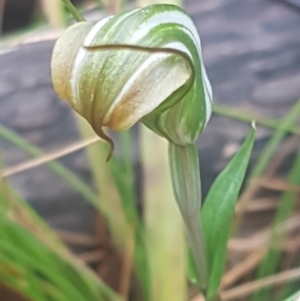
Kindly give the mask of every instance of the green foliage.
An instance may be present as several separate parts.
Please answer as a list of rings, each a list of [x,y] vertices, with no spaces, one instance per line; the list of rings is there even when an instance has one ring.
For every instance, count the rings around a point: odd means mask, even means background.
[[[207,197],[200,215],[201,224],[202,224],[208,251],[209,269],[209,282],[207,294],[208,299],[212,298],[217,294],[219,286],[223,273],[225,265],[227,251],[227,247],[235,203],[245,175],[254,142],[255,134],[255,130],[252,129],[246,140],[238,152],[227,166],[215,181],[211,188]]]
[[[63,301],[72,300],[76,301],[95,300],[107,300],[122,301],[122,299],[98,279],[87,269],[65,250],[60,243],[55,237],[51,230],[42,223],[41,225],[24,203],[14,199],[10,189],[5,183],[1,181],[0,194],[0,281],[19,291],[28,297],[34,300],[44,301]],[[45,230],[41,232],[44,237],[44,242],[37,237],[41,227]],[[26,224],[31,231],[25,228]],[[26,215],[26,223],[24,218]]]

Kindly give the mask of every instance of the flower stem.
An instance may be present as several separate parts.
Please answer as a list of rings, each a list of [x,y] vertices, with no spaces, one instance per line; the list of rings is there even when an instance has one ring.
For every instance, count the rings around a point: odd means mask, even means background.
[[[147,244],[147,252],[151,278],[150,284],[151,290],[151,300],[176,301],[186,300],[187,292],[186,273],[186,252],[185,235],[179,210],[174,200],[168,162],[168,144],[166,140],[160,137],[141,124],[140,131],[141,150],[143,171],[143,185],[145,236]],[[153,150],[155,150],[160,156],[153,156]]]
[[[199,167],[198,154],[197,149],[195,145],[181,146],[171,143],[169,145],[169,157],[174,194],[185,224],[188,238],[194,258],[199,281],[198,285],[201,292],[204,294],[207,288],[208,278],[207,253],[205,240],[199,219],[199,214],[201,207],[201,187]]]
[[[85,19],[79,12],[71,2],[70,0],[61,0],[63,1],[65,5],[68,10],[72,15],[77,22],[82,22],[86,21]]]

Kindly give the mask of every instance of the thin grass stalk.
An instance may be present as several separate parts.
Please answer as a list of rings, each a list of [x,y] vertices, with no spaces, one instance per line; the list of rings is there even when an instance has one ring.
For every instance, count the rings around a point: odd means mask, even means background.
[[[300,113],[300,101],[299,99],[289,112],[281,122],[277,129],[272,136],[262,152],[251,173],[247,185],[247,189],[241,197],[239,203],[239,207],[240,209],[239,214],[234,222],[234,230],[238,229],[241,222],[250,198],[253,196],[257,189],[256,180],[263,175],[266,169],[268,164],[285,136],[287,132],[287,129],[291,128],[299,117]]]
[[[119,286],[119,292],[122,297],[126,300],[128,300],[128,299],[132,269],[134,261],[135,238],[135,227],[128,227],[128,231],[125,234],[127,242],[125,247],[127,248],[123,251],[123,261]]]
[[[76,191],[80,193],[81,195],[95,206],[97,207],[99,203],[97,199],[98,197],[96,193],[86,184],[78,177],[59,162],[54,160],[50,162],[44,163],[48,168],[62,179],[72,187]],[[0,124],[0,137],[8,141],[31,156],[36,158],[41,156],[44,154],[41,150],[30,143],[16,133]]]
[[[175,203],[170,179],[167,152],[167,141],[159,137],[144,126],[140,127],[142,161],[143,167],[143,178],[144,182],[143,186],[144,200],[144,212],[147,244],[152,278],[152,301],[162,301],[166,300],[179,301],[186,300],[187,294],[186,289],[185,260],[186,249],[182,225],[179,213]]]
[[[281,272],[275,275],[249,282],[246,283],[227,290],[221,293],[221,298],[223,301],[236,300],[242,300],[242,298],[247,296],[256,291],[263,288],[277,286],[283,284],[299,281],[300,277],[300,267]],[[270,301],[268,300],[260,300],[263,301]],[[299,300],[294,300],[297,301]]]
[[[300,101],[299,99],[279,125],[276,131],[264,149],[254,167],[250,176],[251,179],[261,177],[266,169],[269,162],[276,151],[279,145],[283,139],[286,134],[288,128],[290,128],[294,125],[296,120],[300,117]]]
[[[283,223],[288,220],[292,213],[295,207],[296,198],[296,194],[294,192],[288,191],[282,194],[282,196],[275,216],[272,223],[268,249],[268,251],[258,268],[257,275],[258,278],[262,278],[276,273],[278,266],[279,261],[283,251],[279,248],[283,246],[284,234],[282,231],[278,231],[279,225]],[[300,152],[298,152],[295,159],[293,163],[292,169],[289,176],[288,183],[295,186],[300,184],[299,172],[300,168]],[[252,296],[252,301],[266,300],[271,297],[271,290],[269,289],[258,291],[258,292]]]
[[[71,2],[70,0],[62,0],[64,4],[67,9],[77,22],[81,22],[85,21],[85,19],[74,6]],[[44,0],[46,1],[48,0]]]
[[[92,144],[101,140],[98,136],[95,136],[90,139],[84,140],[67,146],[55,151],[46,154],[39,158],[35,158],[26,160],[21,163],[13,165],[5,169],[1,173],[1,177],[7,177],[24,172],[29,170],[43,165],[54,160],[57,160],[63,157],[83,149]]]
[[[69,251],[60,241],[55,234],[45,223],[29,206],[26,202],[17,197],[10,187],[2,180],[0,180],[0,208],[1,220],[3,223],[6,219],[11,225],[18,224],[23,228],[13,227],[12,230],[20,229],[24,232],[28,231],[36,237],[43,245],[44,250],[48,249],[46,253],[53,252],[56,254],[64,261],[72,266],[78,271],[79,271],[82,278],[91,289],[94,285],[100,289],[99,294],[105,295],[113,300],[122,300],[115,293],[99,280],[99,278],[80,260],[72,254]],[[45,262],[38,261],[28,253],[24,251],[22,247],[17,249],[22,243],[15,234],[17,233],[11,234],[7,232],[12,228],[9,226],[6,231],[0,233],[2,235],[0,248],[5,247],[9,247],[8,242],[13,247],[12,251],[16,254],[20,252],[20,256],[26,256],[27,260],[31,260],[31,266],[33,266],[33,271],[35,263],[39,266],[47,263]],[[37,254],[46,259],[51,260],[44,251],[41,251],[39,247],[33,247],[31,240],[24,238],[29,247]],[[19,265],[25,263],[18,255],[18,259],[15,262],[16,267],[22,267]],[[58,264],[51,265],[51,268],[60,268]],[[62,277],[58,274],[54,273],[52,277]],[[23,291],[24,286],[20,286],[19,290]],[[0,252],[0,261],[3,254],[5,253]],[[67,277],[60,279],[64,281],[69,277]],[[24,236],[24,234],[20,234],[20,238]],[[64,269],[62,265],[60,269]],[[25,281],[30,279],[24,279]],[[14,239],[16,243],[13,242]]]
[[[282,129],[291,134],[300,135],[300,128],[296,126],[289,126],[283,127],[280,121],[273,118],[269,118],[265,116],[258,116],[257,114],[244,112],[244,111],[227,106],[216,103],[214,103],[213,106],[213,113],[221,116],[226,117],[237,120],[242,121],[242,122],[251,124],[254,120],[258,126],[259,125],[260,125],[267,128],[276,130],[281,128]]]

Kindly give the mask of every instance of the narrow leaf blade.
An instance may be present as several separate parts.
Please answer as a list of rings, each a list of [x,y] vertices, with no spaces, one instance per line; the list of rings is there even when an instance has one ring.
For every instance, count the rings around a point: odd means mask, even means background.
[[[207,197],[200,215],[200,220],[202,224],[207,246],[209,259],[209,282],[207,294],[208,300],[217,294],[225,266],[227,250],[227,244],[229,237],[231,223],[234,211],[234,207],[245,175],[253,146],[255,137],[255,128],[253,127],[243,145],[228,165],[218,177],[212,186]]]

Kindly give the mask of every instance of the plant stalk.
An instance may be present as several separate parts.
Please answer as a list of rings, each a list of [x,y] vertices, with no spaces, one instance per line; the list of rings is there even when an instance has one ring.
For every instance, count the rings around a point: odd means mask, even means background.
[[[72,15],[77,22],[82,22],[86,21],[85,19],[79,12],[71,2],[70,0],[62,0],[65,5],[67,9]]]
[[[222,116],[241,121],[246,123],[250,123],[251,124],[254,119],[256,123],[267,128],[277,130],[281,129],[285,131],[287,133],[295,134],[296,135],[300,135],[300,128],[296,126],[292,125],[288,126],[283,126],[279,120],[273,118],[269,118],[265,116],[260,116],[254,113],[247,113],[239,109],[231,108],[230,106],[222,105],[214,102],[213,107],[213,113]]]
[[[199,214],[194,214],[182,213],[183,219],[186,227],[188,240],[194,257],[196,268],[198,275],[200,292],[204,294],[207,288],[208,278],[207,255],[206,247],[203,232],[199,222]]]
[[[143,185],[145,231],[151,278],[151,300],[166,300],[179,301],[186,300],[187,296],[186,277],[186,247],[184,231],[179,211],[174,199],[168,164],[168,142],[154,133],[144,126],[140,127],[141,149],[143,168]]]
[[[186,228],[188,238],[194,258],[197,272],[198,274],[198,283],[201,293],[205,294],[208,282],[208,272],[206,243],[201,225],[199,221],[199,215],[201,207],[201,186],[199,166],[198,153],[195,145],[181,146],[171,143],[169,145],[169,159],[174,192],[176,200],[181,212]]]

